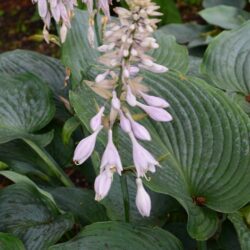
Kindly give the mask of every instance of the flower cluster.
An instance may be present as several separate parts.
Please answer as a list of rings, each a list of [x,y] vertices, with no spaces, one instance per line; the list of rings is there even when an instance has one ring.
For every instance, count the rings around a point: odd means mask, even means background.
[[[49,34],[48,30],[50,29],[51,22],[51,18],[53,18],[57,24],[60,24],[60,34],[61,42],[63,43],[65,42],[68,30],[71,28],[71,19],[74,13],[74,9],[77,5],[77,0],[32,0],[33,3],[37,3],[38,7],[38,11],[40,16],[44,22],[44,27],[43,32],[44,38],[49,44]],[[94,21],[94,16],[96,12],[94,9],[94,0],[82,0],[87,6],[90,15],[90,19],[89,40],[93,43],[94,36],[93,25]],[[106,17],[110,17],[109,9],[109,5],[112,0],[98,0],[96,6],[98,10],[102,10]]]
[[[101,160],[100,173],[96,179],[95,184],[96,200],[101,200],[107,195],[111,186],[114,172],[121,175],[123,169],[120,157],[117,149],[113,141],[112,130],[118,120],[121,128],[128,136],[132,142],[133,160],[137,176],[136,181],[137,187],[136,204],[139,211],[143,216],[149,216],[151,208],[151,201],[149,196],[143,186],[141,177],[145,177],[148,171],[154,173],[159,163],[150,152],[141,145],[138,140],[150,141],[151,137],[149,131],[142,125],[133,119],[133,116],[129,109],[134,107],[138,107],[148,115],[152,120],[163,122],[168,122],[172,120],[172,116],[164,109],[170,106],[168,102],[159,97],[153,96],[148,94],[148,88],[142,84],[143,78],[138,75],[141,70],[148,70],[155,73],[163,73],[169,71],[166,67],[155,63],[153,58],[146,53],[153,49],[157,49],[159,46],[152,35],[157,28],[156,24],[160,21],[156,17],[162,15],[157,10],[160,8],[149,0],[127,0],[131,10],[120,8],[114,8],[119,18],[119,22],[114,21],[108,25],[104,37],[104,44],[97,49],[104,53],[99,59],[99,62],[106,66],[107,70],[96,77],[94,82],[85,81],[95,92],[104,98],[111,101],[111,107],[109,115],[108,142]],[[104,127],[103,120],[105,109],[103,105],[95,116],[91,119],[90,124],[93,133],[79,143],[75,151],[74,160],[75,164],[81,164],[91,155],[94,149],[97,135]]]

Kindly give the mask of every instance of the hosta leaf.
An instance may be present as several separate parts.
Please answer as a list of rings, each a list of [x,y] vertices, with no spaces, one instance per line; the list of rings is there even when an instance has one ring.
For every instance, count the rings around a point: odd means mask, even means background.
[[[246,21],[250,19],[250,13],[247,12],[237,8],[229,6],[228,6],[221,5],[217,6],[205,9],[199,12],[199,15],[209,23],[223,28],[226,29],[232,29],[237,28]]]
[[[242,93],[246,95],[250,94],[250,72],[248,69],[250,65],[249,52],[250,54],[250,21],[239,28],[231,31],[224,32],[214,39],[212,43],[209,46],[205,54],[202,65],[201,69],[203,73],[207,74],[213,80],[213,84],[218,87],[222,89]]]
[[[0,232],[0,249],[3,250],[25,250],[25,248],[21,240],[14,236],[10,234],[6,233],[4,233]]]
[[[248,225],[245,224],[244,219],[240,212],[235,212],[237,213],[230,214],[228,217],[229,219],[233,224],[236,230],[240,244],[241,248],[241,250],[246,250],[250,249],[250,230],[248,226]]]
[[[60,96],[67,97],[68,89],[65,85],[64,81],[65,77],[65,69],[61,63],[57,59],[40,54],[36,52],[25,50],[16,50],[8,52],[2,53],[0,56],[0,73],[5,73],[13,76],[22,73],[31,73],[44,81],[52,90],[54,94],[54,98],[56,99],[57,114],[57,118],[63,119],[67,118],[68,115],[61,100],[60,101]]]
[[[23,240],[26,250],[35,250],[46,249],[51,245],[56,243],[66,231],[68,231],[73,225],[73,220],[72,215],[68,214],[60,215],[55,206],[33,186],[26,183],[17,183],[19,184],[14,184],[0,191],[0,231],[8,232]]]
[[[13,77],[1,73],[0,84],[0,144],[14,139],[27,137],[30,138],[34,132],[38,131],[48,124],[54,115],[55,109],[51,95],[49,90],[40,79],[30,74],[23,74]]]
[[[70,249],[79,250],[83,250],[118,249],[125,249],[150,250],[154,249],[155,250],[179,250],[183,249],[181,244],[179,240],[172,235],[166,231],[159,228],[150,228],[133,226],[129,224],[122,223],[116,222],[103,222],[101,223],[96,223],[86,227],[85,229],[78,234],[75,238],[68,242],[56,245],[49,248],[49,250],[66,250]]]
[[[187,23],[183,24],[172,24],[166,25],[160,28],[160,30],[169,35],[170,34],[175,36],[178,43],[184,44],[193,41],[193,40],[201,37],[203,32],[204,33],[205,33],[212,29],[211,28],[211,27],[207,25],[201,25],[194,23]]]
[[[233,6],[239,8],[244,8],[244,7],[246,4],[246,0],[203,0],[203,6],[206,8],[215,6],[220,5],[224,5]]]
[[[150,176],[152,181],[144,183],[154,191],[170,195],[179,201],[186,210],[189,216],[188,223],[188,230],[191,236],[199,240],[204,240],[210,237],[215,233],[218,223],[216,212],[234,212],[249,201],[250,197],[247,187],[250,183],[249,158],[250,150],[249,140],[250,124],[249,118],[220,91],[211,87],[202,80],[192,77],[188,77],[181,74],[168,73],[161,75],[146,73],[145,82],[150,88],[152,93],[169,101],[170,105],[169,111],[173,116],[173,121],[169,123],[159,123],[146,119],[141,122],[150,130],[153,141],[144,145],[161,161],[162,168],[158,168],[156,174]],[[75,41],[87,41],[84,35],[79,28],[82,23],[73,23],[72,32],[65,44],[63,57],[67,66],[71,67],[74,84],[77,88],[70,93],[70,101],[77,115],[85,126],[89,129],[89,120],[96,112],[96,102],[102,106],[103,102],[83,81],[80,85],[81,78],[81,68],[84,75],[90,78],[94,73],[96,53],[88,47],[88,43],[79,43]],[[127,136],[121,135],[120,151],[124,166],[131,166],[131,144]],[[104,131],[99,138],[103,144]],[[71,45],[79,44],[79,48]],[[78,56],[75,51],[79,51]],[[85,65],[87,61],[89,66]]]
[[[94,192],[91,190],[76,188],[71,188],[59,187],[51,191],[51,192],[56,201],[58,205],[62,210],[71,212],[79,220],[82,225],[89,224],[95,222],[108,220],[105,209],[102,205],[95,201]]]
[[[160,12],[163,13],[162,22],[161,22],[162,24],[173,23],[181,23],[181,17],[177,7],[174,1],[172,0],[154,0],[154,2],[160,6]]]
[[[14,74],[27,73],[31,73],[46,82],[53,91],[57,99],[59,95],[64,95],[68,92],[64,85],[65,69],[59,60],[40,54],[36,52],[25,50],[14,50],[16,51],[5,52],[0,55],[0,72],[12,75]]]

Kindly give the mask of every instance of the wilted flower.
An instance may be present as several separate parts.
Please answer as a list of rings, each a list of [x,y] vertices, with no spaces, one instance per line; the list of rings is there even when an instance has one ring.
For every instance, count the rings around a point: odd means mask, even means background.
[[[60,30],[60,34],[61,42],[63,43],[65,42],[68,31],[71,27],[71,19],[74,13],[74,9],[77,5],[77,0],[32,0],[33,3],[37,3],[38,7],[38,12],[40,16],[44,22],[44,28],[43,32],[46,42],[49,42],[48,36],[51,22],[51,18],[53,18],[57,24],[61,24]],[[94,17],[96,13],[94,10],[94,4],[93,0],[82,0],[87,6],[88,11],[90,15],[88,38],[91,44],[95,43],[94,42],[94,36],[95,36],[93,27],[94,23]],[[98,10],[101,9],[106,17],[110,18],[109,4],[113,2],[109,0],[98,0],[97,5]]]
[[[136,203],[137,208],[140,213],[143,217],[148,217],[150,216],[151,206],[151,201],[150,197],[146,191],[143,186],[142,180],[139,178],[137,178],[136,181],[137,186]]]

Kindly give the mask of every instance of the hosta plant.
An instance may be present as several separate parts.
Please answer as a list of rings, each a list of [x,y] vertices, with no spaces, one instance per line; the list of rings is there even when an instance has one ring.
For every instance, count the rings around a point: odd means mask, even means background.
[[[160,249],[165,250],[190,249],[250,249],[250,210],[248,204],[250,200],[250,150],[249,87],[250,22],[245,21],[230,31],[223,32],[211,42],[202,59],[189,56],[187,48],[177,43],[174,36],[167,34],[164,26],[158,29],[158,25],[164,15],[158,5],[160,1],[146,0],[130,0],[120,3],[103,0],[84,0],[87,10],[78,9],[76,0],[33,0],[44,23],[43,35],[46,42],[54,42],[49,33],[52,19],[57,25],[61,54],[60,60],[31,51],[19,50],[2,53],[0,59],[0,172],[5,184],[0,190],[0,249],[76,249]]]

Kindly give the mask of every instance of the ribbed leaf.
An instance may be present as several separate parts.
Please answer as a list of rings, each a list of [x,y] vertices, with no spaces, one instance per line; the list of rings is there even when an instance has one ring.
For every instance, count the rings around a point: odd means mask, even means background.
[[[249,250],[250,248],[250,231],[248,225],[245,224],[244,219],[240,212],[235,212],[237,213],[230,214],[228,217],[231,222],[232,222],[237,232],[237,233],[241,247],[241,250]]]
[[[1,74],[0,81],[0,144],[17,138],[29,137],[29,135],[39,130],[49,123],[49,122],[54,116],[55,109],[50,91],[44,83],[38,78],[30,74],[24,74],[13,77],[3,74]]]
[[[51,191],[52,194],[56,201],[58,205],[62,210],[67,211],[73,213],[75,217],[79,220],[82,225],[89,224],[95,222],[108,220],[105,209],[102,205],[94,200],[94,192],[91,190],[76,188],[68,188],[60,187]]]
[[[158,158],[162,159],[161,163],[162,167],[158,169],[156,174],[152,175],[150,182],[144,182],[154,191],[171,195],[180,202],[187,211],[189,216],[188,223],[188,232],[195,238],[199,240],[207,239],[215,233],[218,221],[215,211],[224,212],[234,212],[249,201],[250,197],[247,187],[250,183],[249,159],[250,147],[249,143],[250,123],[248,117],[221,92],[211,87],[200,79],[170,73],[159,75],[147,73],[145,77],[145,83],[151,88],[151,92],[168,100],[171,107],[169,111],[173,116],[173,121],[167,124],[159,123],[145,119],[141,122],[150,130],[152,137],[152,142],[144,145]],[[81,68],[84,75],[90,78],[94,73],[85,63],[95,65],[96,53],[88,47],[88,43],[81,43],[77,40],[86,41],[80,29],[81,23],[74,23],[71,31],[72,33],[65,45],[63,57],[67,66],[71,68],[75,86],[79,85],[70,95],[71,103],[77,115],[85,126],[89,129],[89,119],[96,113],[95,106],[96,102],[101,106],[103,101],[88,88],[84,83],[78,84],[81,80]],[[131,166],[131,144],[127,136],[122,135],[120,150],[124,166]],[[72,47],[72,44],[79,44],[79,47]],[[162,44],[162,49],[169,49]]]
[[[96,223],[88,226],[73,239],[71,241],[50,247],[49,250],[66,250],[70,249],[79,250],[94,250],[107,249],[148,250],[163,250],[179,250],[183,249],[181,244],[179,240],[172,235],[166,231],[159,228],[150,228],[133,226],[129,224],[122,223],[116,222],[105,222],[101,223]]]
[[[46,82],[53,91],[57,99],[59,95],[64,95],[68,92],[64,85],[65,69],[59,60],[34,52],[26,50],[14,50],[16,51],[5,52],[0,55],[0,72],[12,75],[14,74],[27,73],[31,73]]]
[[[6,233],[1,233],[0,231],[0,249],[3,250],[25,250],[25,248],[21,240],[14,236],[10,234]]]
[[[229,32],[224,32],[214,39],[212,43],[209,46],[205,54],[202,65],[201,69],[203,73],[207,74],[213,80],[213,84],[221,89],[233,91],[242,93],[246,95],[250,94],[250,71],[248,70],[250,65],[250,22],[247,22],[242,26],[238,29],[233,30]]]
[[[68,89],[65,85],[64,81],[65,77],[65,69],[59,60],[51,57],[45,56],[36,52],[25,50],[15,50],[13,51],[7,52],[0,54],[0,73],[4,73],[13,76],[22,73],[31,73],[41,79],[50,87],[53,92],[56,102],[57,112],[56,114],[58,119],[65,119],[69,116],[61,100],[60,101],[60,96],[67,97]]]
[[[205,9],[199,12],[199,15],[204,19],[210,24],[221,27],[225,29],[232,29],[237,28],[242,24],[248,20],[250,19],[250,13],[247,12],[242,10],[235,7],[220,5],[218,6],[217,6]]]
[[[23,240],[26,250],[35,250],[46,249],[51,245],[56,243],[66,231],[68,231],[73,225],[73,220],[72,215],[68,214],[60,215],[53,203],[44,196],[33,186],[26,183],[19,183],[10,186],[0,191],[0,231],[9,232]]]
[[[244,8],[244,7],[246,4],[246,0],[203,0],[203,6],[206,8],[215,6],[220,5],[224,5],[233,6],[239,8]]]

